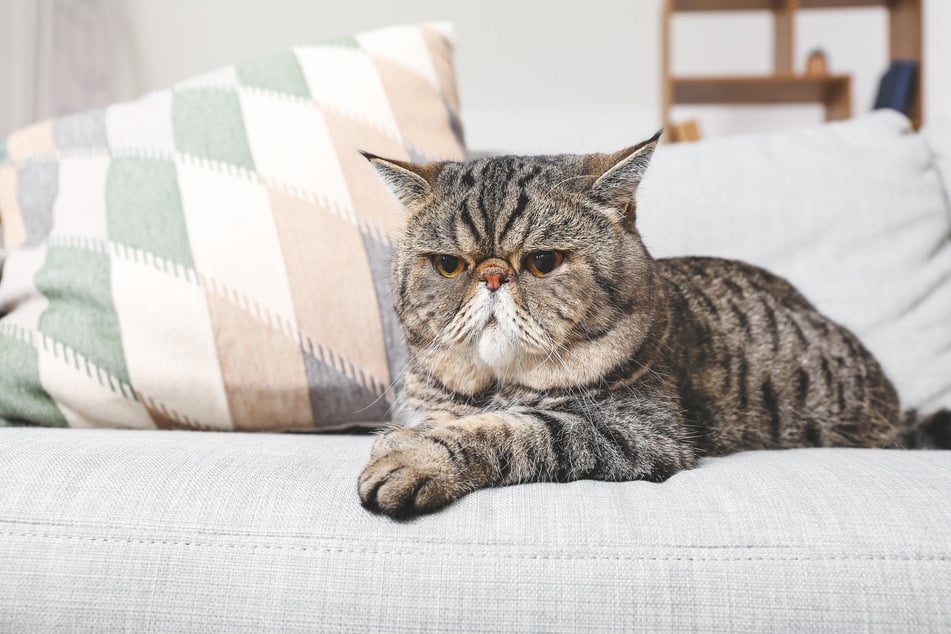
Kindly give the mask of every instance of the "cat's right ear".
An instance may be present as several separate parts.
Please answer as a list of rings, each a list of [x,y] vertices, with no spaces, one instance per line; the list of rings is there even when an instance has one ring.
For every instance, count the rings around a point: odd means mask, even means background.
[[[368,152],[359,152],[372,164],[381,178],[402,203],[407,210],[414,212],[429,201],[433,194],[432,186],[442,166],[442,163],[415,163],[384,158]]]

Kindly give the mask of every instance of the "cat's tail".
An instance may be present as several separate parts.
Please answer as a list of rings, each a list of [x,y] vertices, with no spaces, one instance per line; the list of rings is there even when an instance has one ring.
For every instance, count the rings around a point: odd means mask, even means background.
[[[906,413],[906,426],[902,443],[906,448],[923,449],[951,449],[951,410],[943,409],[927,416],[921,416],[914,409]]]

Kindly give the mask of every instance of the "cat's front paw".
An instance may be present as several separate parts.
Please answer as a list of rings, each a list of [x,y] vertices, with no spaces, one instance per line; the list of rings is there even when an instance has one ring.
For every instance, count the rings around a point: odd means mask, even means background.
[[[468,492],[464,481],[445,457],[424,444],[420,444],[391,451],[373,459],[360,476],[358,483],[358,489],[362,505],[370,511],[382,513],[398,519],[438,510]]]
[[[416,444],[419,440],[422,429],[414,427],[405,427],[392,429],[378,435],[371,450],[371,462],[385,454]]]

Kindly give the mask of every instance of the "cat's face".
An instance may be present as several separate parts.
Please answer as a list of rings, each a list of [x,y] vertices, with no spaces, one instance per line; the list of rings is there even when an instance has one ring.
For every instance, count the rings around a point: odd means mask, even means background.
[[[411,164],[368,156],[407,208],[409,215],[393,258],[392,281],[395,307],[415,356],[428,372],[452,389],[473,392],[496,380],[543,384],[535,387],[579,385],[594,364],[585,362],[583,351],[610,344],[610,337],[645,297],[644,277],[652,262],[634,228],[634,192],[656,144],[656,138],[613,155],[534,157],[500,157],[462,163]]]

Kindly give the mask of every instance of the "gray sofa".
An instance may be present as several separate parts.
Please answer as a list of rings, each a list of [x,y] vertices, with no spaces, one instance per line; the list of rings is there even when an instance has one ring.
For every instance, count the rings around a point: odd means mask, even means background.
[[[819,449],[743,453],[709,460],[664,482],[535,484],[476,492],[438,514],[398,523],[360,508],[355,483],[373,439],[365,434],[297,435],[0,428],[0,632],[93,631],[703,631],[948,631],[951,623],[951,452]],[[942,124],[916,135],[898,115],[880,114],[857,121],[798,132],[662,148],[644,186],[638,217],[647,243],[657,256],[686,252],[739,257],[763,264],[789,277],[824,310],[856,330],[882,360],[908,405],[931,410],[951,401],[951,209],[947,200],[951,125]]]

